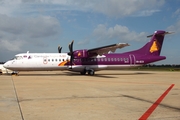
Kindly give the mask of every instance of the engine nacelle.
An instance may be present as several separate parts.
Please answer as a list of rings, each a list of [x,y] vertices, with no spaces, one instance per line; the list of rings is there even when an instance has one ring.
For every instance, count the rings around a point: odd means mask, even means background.
[[[86,49],[83,50],[77,50],[73,52],[74,56],[75,59],[82,58],[90,57],[88,55],[88,53]]]

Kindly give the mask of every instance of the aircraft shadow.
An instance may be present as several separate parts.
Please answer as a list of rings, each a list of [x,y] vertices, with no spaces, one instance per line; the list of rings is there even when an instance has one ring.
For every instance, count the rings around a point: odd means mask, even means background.
[[[104,75],[121,75],[119,76],[124,75],[136,75],[149,74],[154,74],[156,73],[151,73],[145,72],[147,73],[143,72],[136,72],[132,73],[107,73]]]
[[[150,103],[152,104],[156,101],[145,100],[145,99],[132,96],[126,95],[121,95],[124,97],[137,100]],[[172,106],[171,106],[164,104],[160,103],[159,106],[165,107],[173,110],[180,111],[180,108]]]
[[[118,78],[114,76],[108,76],[105,74],[106,75],[98,74],[93,75],[95,76],[85,75],[80,75],[79,73],[71,72],[64,72],[63,76],[64,75],[69,76],[80,76],[85,77],[83,76],[94,77],[108,78]]]
[[[80,75],[79,73],[75,72],[67,72],[69,71],[65,72],[51,73],[41,73],[43,74],[39,73],[26,73],[28,72],[24,73],[22,72],[21,74],[21,72],[16,76],[62,76],[60,75],[67,76],[79,76],[86,77],[84,76],[93,77],[110,78],[118,78],[117,76],[127,75],[135,75],[150,74],[154,74],[156,73],[142,72],[135,72],[131,73],[133,72],[127,73],[109,73],[101,74],[103,73],[98,74],[98,73],[93,76],[87,75]],[[118,75],[116,76],[113,75]]]
[[[31,73],[27,74],[29,73],[20,73],[17,75],[11,75],[14,76],[18,76],[16,77],[21,76],[78,76],[87,77],[85,76],[90,77],[96,77],[111,78],[116,78],[118,77],[103,75],[95,74],[94,76],[86,75],[81,75],[78,73],[65,72],[61,73],[57,73],[51,74],[53,73],[46,74],[42,74],[36,73],[38,74],[34,73],[33,74]]]
[[[30,73],[29,74],[27,73],[23,74],[25,73],[20,73],[17,75],[11,75],[14,76],[60,76],[60,74],[39,74],[37,73],[38,74],[32,73],[34,74]]]
[[[145,74],[145,72],[141,72],[129,73],[110,73],[106,74],[108,73],[104,74],[98,74],[98,73],[93,76],[87,75],[80,75],[79,73],[73,72],[64,72],[59,75],[75,76],[82,76],[95,77],[108,78],[117,78],[119,77],[113,75],[120,75],[118,76],[125,75],[135,75],[148,74],[153,74],[155,73],[150,73],[146,72]]]

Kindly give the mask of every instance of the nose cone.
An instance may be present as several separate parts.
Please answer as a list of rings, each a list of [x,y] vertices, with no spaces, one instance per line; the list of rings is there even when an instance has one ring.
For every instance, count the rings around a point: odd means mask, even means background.
[[[9,68],[9,63],[7,62],[5,63],[4,63],[3,67],[5,68]]]

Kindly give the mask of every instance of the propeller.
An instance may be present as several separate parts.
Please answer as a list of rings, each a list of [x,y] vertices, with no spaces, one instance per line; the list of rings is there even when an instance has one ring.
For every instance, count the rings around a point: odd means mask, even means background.
[[[72,68],[73,60],[74,60],[73,47],[74,39],[69,45],[69,51],[71,51],[67,54],[70,55],[70,60],[71,70]]]
[[[61,48],[59,44],[58,49],[58,53],[61,53],[62,47]]]

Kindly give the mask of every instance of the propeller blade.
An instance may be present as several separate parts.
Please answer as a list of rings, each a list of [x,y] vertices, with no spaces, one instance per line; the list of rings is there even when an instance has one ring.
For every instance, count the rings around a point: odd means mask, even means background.
[[[58,53],[61,53],[62,47],[61,48],[59,44],[58,49]]]
[[[69,49],[71,55],[71,44],[69,42]]]
[[[72,54],[73,50],[73,46],[74,40],[73,40],[70,45],[70,51]]]
[[[74,60],[73,47],[74,39],[69,45],[69,51],[71,51],[67,54],[70,55],[70,63],[72,69],[73,60]]]

